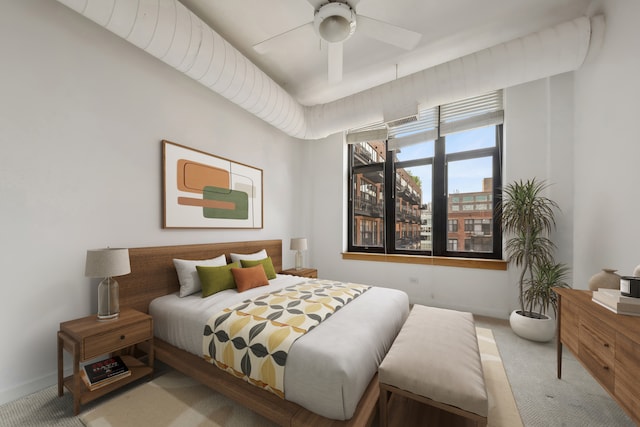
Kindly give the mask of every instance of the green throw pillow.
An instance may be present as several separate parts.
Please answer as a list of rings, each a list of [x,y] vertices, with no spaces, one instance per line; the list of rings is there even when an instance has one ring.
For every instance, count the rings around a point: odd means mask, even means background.
[[[252,267],[258,265],[262,265],[265,271],[266,275],[268,279],[276,279],[276,273],[272,261],[271,257],[267,257],[267,258],[259,260],[241,260],[242,267]]]
[[[238,263],[231,263],[224,266],[196,266],[199,278],[202,285],[202,298],[207,297],[223,290],[237,288],[230,268],[239,268]]]

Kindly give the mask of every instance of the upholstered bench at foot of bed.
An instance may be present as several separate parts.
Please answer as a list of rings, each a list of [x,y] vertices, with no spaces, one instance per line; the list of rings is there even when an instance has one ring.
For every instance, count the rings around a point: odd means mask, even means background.
[[[379,368],[380,400],[380,425],[386,427],[389,419],[395,415],[389,412],[388,408],[390,393],[395,393],[437,408],[471,419],[479,426],[487,426],[488,401],[474,323],[471,313],[462,312],[418,305],[414,305],[406,321]]]

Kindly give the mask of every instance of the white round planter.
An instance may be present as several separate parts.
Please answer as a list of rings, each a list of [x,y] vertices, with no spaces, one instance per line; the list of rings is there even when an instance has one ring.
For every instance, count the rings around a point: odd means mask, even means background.
[[[520,314],[520,310],[514,310],[510,316],[510,325],[513,331],[519,336],[526,339],[539,342],[548,342],[555,336],[556,328],[556,320],[547,316],[543,319],[540,319],[523,316]]]

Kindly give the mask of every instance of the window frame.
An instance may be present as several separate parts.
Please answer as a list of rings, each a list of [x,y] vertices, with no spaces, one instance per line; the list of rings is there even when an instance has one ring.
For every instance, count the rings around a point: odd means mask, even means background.
[[[502,168],[502,148],[503,123],[491,125],[495,130],[495,146],[446,154],[446,136],[440,136],[435,140],[434,157],[394,162],[393,152],[388,150],[388,140],[385,141],[386,153],[384,162],[357,166],[353,165],[354,145],[349,145],[348,154],[348,182],[349,186],[347,228],[347,251],[384,254],[408,255],[428,257],[453,257],[498,260],[502,259],[502,236],[498,206],[501,198]],[[449,162],[477,158],[492,157],[492,197],[486,204],[492,206],[493,213],[491,226],[493,238],[491,252],[452,251],[448,249],[448,217],[447,166]],[[411,250],[395,248],[396,207],[395,195],[396,181],[396,170],[404,167],[431,165],[432,171],[432,198],[431,236],[432,250]],[[382,246],[354,246],[354,175],[365,172],[383,171],[384,202]],[[463,242],[458,243],[458,248],[467,246]],[[461,199],[460,204],[464,206]]]

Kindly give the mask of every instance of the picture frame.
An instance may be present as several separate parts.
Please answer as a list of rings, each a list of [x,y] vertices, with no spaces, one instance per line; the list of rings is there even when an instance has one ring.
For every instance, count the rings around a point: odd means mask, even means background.
[[[167,140],[162,140],[163,188],[163,228],[242,228],[259,229],[263,228],[263,173],[261,169],[178,144]]]

